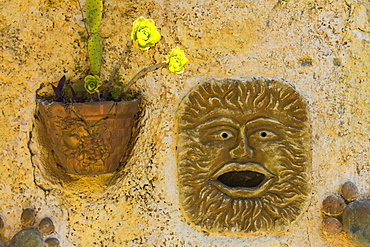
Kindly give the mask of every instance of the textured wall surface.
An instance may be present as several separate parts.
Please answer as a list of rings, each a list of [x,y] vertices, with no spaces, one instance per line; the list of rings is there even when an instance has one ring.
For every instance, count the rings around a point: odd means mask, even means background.
[[[73,182],[52,183],[39,169],[38,164],[42,156],[42,149],[33,137],[37,94],[51,94],[49,83],[55,83],[65,74],[69,80],[76,80],[84,76],[76,64],[87,67],[85,43],[79,34],[84,28],[76,0],[48,0],[12,1],[0,0],[0,178],[1,197],[0,212],[6,227],[0,231],[3,240],[8,241],[21,228],[20,215],[23,209],[30,207],[36,209],[38,221],[49,215],[57,226],[55,235],[63,246],[294,246],[353,246],[345,233],[330,238],[324,235],[321,228],[323,216],[321,209],[322,200],[328,195],[339,190],[340,185],[349,180],[355,182],[365,199],[370,196],[369,136],[370,132],[370,4],[368,0],[304,0],[300,1],[284,0],[176,1],[154,0],[135,1],[106,0],[101,33],[104,39],[102,78],[106,80],[129,35],[131,23],[141,15],[154,19],[165,40],[147,52],[134,50],[129,69],[120,73],[126,78],[132,76],[141,68],[163,60],[168,48],[176,45],[185,50],[190,63],[180,77],[164,69],[155,72],[138,81],[135,88],[143,97],[137,138],[127,163],[113,178],[106,176],[78,179]],[[281,234],[227,235],[208,235],[194,229],[187,224],[180,208],[176,184],[175,133],[176,110],[181,100],[192,87],[202,80],[218,77],[260,77],[284,79],[296,88],[308,102],[312,128],[312,186],[312,197],[307,209],[288,231]]]

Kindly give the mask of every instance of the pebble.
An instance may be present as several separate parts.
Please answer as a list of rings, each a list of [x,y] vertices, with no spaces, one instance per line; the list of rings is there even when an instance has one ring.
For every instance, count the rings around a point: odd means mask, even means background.
[[[331,216],[337,216],[343,213],[344,209],[346,206],[344,199],[342,197],[334,195],[329,195],[323,202],[323,210],[326,215]]]
[[[28,228],[32,226],[35,222],[35,210],[31,208],[26,208],[28,209],[24,209],[21,215],[21,223],[23,227],[24,228]]]
[[[337,219],[334,217],[328,217],[324,219],[323,224],[323,231],[325,234],[333,236],[339,234],[343,228],[343,226],[341,222]]]
[[[38,229],[41,235],[46,236],[44,235],[48,235],[55,231],[55,229],[54,225],[52,221],[49,217],[45,217],[47,218],[43,218],[39,224]]]
[[[341,189],[341,193],[345,200],[349,202],[355,201],[359,196],[359,191],[357,187],[353,182],[349,181],[343,184]]]
[[[58,239],[54,238],[49,238],[45,240],[45,247],[60,247],[60,243]]]

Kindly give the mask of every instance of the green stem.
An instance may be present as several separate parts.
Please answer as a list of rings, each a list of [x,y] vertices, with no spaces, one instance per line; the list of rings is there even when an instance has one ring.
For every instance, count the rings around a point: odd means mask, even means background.
[[[118,98],[119,101],[122,100],[123,94],[127,92],[130,86],[134,83],[140,78],[150,72],[160,68],[166,67],[167,63],[166,62],[162,62],[145,68],[138,72],[129,82],[124,88],[121,93],[119,97]]]
[[[113,84],[114,80],[119,69],[126,60],[128,57],[130,53],[130,49],[133,43],[131,39],[128,41],[127,41],[126,45],[119,60],[117,62],[111,74],[107,85],[103,92],[102,99],[105,100],[106,100],[107,97]]]

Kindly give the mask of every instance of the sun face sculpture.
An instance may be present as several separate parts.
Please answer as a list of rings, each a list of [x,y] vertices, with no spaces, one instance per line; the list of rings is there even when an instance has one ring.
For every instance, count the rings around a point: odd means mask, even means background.
[[[177,143],[178,183],[180,203],[188,221],[206,231],[227,233],[231,232],[246,233],[265,231],[283,231],[300,215],[308,200],[310,188],[309,180],[310,162],[310,135],[306,102],[292,87],[281,81],[258,79],[244,80],[225,79],[206,81],[195,87],[181,102],[178,112],[178,138]]]

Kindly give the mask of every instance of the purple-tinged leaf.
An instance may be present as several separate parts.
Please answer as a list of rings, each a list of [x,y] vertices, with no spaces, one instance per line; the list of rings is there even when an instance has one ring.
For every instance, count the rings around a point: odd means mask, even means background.
[[[60,92],[59,93],[59,89],[53,85],[51,85],[55,93],[54,100],[54,101],[59,102],[63,102],[63,98]]]
[[[58,90],[61,92],[66,82],[66,77],[64,74],[63,76],[60,80],[58,84]]]
[[[57,87],[56,87],[53,85],[51,85],[55,93],[54,101],[59,102],[63,102],[64,100],[62,95],[62,91],[64,86],[66,82],[66,76],[64,75],[60,80]]]

